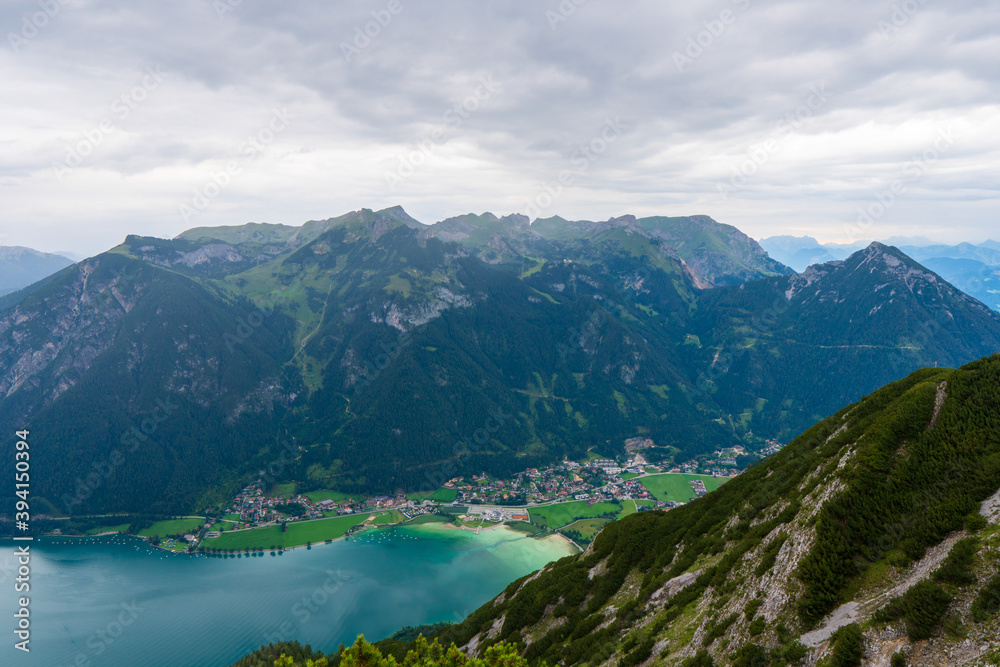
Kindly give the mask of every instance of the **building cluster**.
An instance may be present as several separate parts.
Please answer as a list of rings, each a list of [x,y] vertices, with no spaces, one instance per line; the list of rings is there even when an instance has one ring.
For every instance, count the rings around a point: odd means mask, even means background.
[[[595,459],[584,462],[565,461],[547,468],[532,468],[518,474],[510,481],[492,479],[486,474],[474,475],[471,480],[461,477],[452,478],[443,486],[456,491],[455,504],[502,506],[511,504],[514,499],[532,504],[566,501],[586,501],[592,504],[603,501],[638,500],[653,500],[652,496],[639,479],[644,474],[665,472],[713,474],[696,461],[674,467],[668,471],[650,465],[640,451],[652,445],[650,439],[633,439],[627,460]],[[717,469],[717,476],[734,476],[734,471]],[[670,508],[674,503],[657,503],[657,507]]]
[[[259,482],[243,489],[234,499],[230,507],[226,510],[227,514],[239,515],[239,521],[248,526],[268,524],[295,519],[317,519],[331,516],[394,509],[408,512],[414,516],[425,512],[401,494],[393,497],[387,496],[378,496],[366,499],[347,498],[339,501],[329,499],[318,501],[314,501],[304,494],[298,494],[289,499],[269,497],[264,494]],[[291,514],[278,510],[281,506],[300,505],[305,511],[295,514]]]
[[[495,479],[485,474],[453,478],[444,484],[444,488],[456,491],[454,505],[468,505],[470,514],[492,521],[527,520],[524,504],[542,504],[561,501],[612,502],[626,500],[647,501],[637,505],[641,511],[655,508],[668,509],[682,503],[656,502],[640,480],[644,475],[668,472],[734,477],[738,474],[737,458],[747,454],[741,446],[725,448],[680,464],[651,465],[646,457],[657,458],[648,451],[656,446],[650,437],[634,437],[625,441],[625,455],[617,460],[597,458],[582,462],[566,461],[544,468],[532,468],[517,474],[510,480]],[[412,501],[401,494],[360,499],[349,498],[314,501],[304,494],[299,494],[290,499],[267,497],[259,482],[242,489],[225,513],[239,516],[239,522],[249,527],[295,520],[317,519],[337,515],[390,510],[397,510],[407,519],[438,511],[438,503],[430,500]],[[761,454],[771,455],[785,446],[770,439]],[[704,483],[694,479],[690,484],[698,497],[708,492]],[[289,506],[300,505],[303,510],[294,516],[287,511]],[[205,526],[211,537],[218,533],[209,525]]]
[[[767,440],[765,448],[761,450],[761,454],[765,456],[773,455],[784,448],[786,445],[776,440]]]

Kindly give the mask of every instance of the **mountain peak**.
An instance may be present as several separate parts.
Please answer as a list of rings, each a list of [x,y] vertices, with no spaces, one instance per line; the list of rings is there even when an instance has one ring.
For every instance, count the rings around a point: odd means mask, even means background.
[[[874,240],[870,245],[851,256],[845,263],[849,265],[868,266],[870,271],[887,270],[900,278],[905,274],[910,278],[921,277],[932,282],[937,282],[939,278],[895,246],[888,245]]]
[[[633,215],[627,214],[622,216],[611,218],[603,224],[614,227],[623,227],[638,226],[638,219]]]
[[[968,307],[979,316],[987,314],[995,321],[995,316],[986,305],[966,294],[897,248],[880,242],[873,242],[845,259],[812,266],[801,274],[790,278],[785,291],[785,299],[820,303],[839,304],[846,294],[865,295],[858,299],[851,321],[874,316],[886,317],[905,300],[913,307],[924,313],[923,317],[938,319],[935,313],[944,318],[953,319]]]
[[[407,226],[413,228],[423,228],[427,226],[425,225],[408,214],[401,205],[397,205],[373,212],[375,215],[395,220],[403,223]]]

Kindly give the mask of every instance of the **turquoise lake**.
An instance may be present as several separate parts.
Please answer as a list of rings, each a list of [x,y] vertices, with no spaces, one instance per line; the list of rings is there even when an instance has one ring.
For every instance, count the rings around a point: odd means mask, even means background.
[[[349,540],[288,551],[279,556],[220,558],[166,554],[135,538],[120,536],[82,539],[44,538],[32,544],[30,655],[14,649],[14,612],[16,608],[14,547],[11,541],[0,542],[0,616],[6,619],[0,664],[54,667],[66,665],[121,667],[223,667],[268,642],[296,640],[329,651],[361,634],[374,642],[406,626],[458,621],[502,591],[512,581],[576,550],[561,537],[532,538],[505,528],[475,533],[430,525],[372,530]]]

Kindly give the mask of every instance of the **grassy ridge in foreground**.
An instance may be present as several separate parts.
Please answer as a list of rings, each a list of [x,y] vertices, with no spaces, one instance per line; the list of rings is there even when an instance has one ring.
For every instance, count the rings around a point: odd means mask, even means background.
[[[983,500],[1000,487],[1000,355],[954,370],[926,368],[881,389],[814,426],[776,456],[727,483],[723,488],[674,511],[640,513],[605,526],[586,553],[556,561],[540,574],[513,582],[500,597],[476,611],[463,624],[444,630],[440,639],[466,646],[471,640],[478,650],[500,641],[521,643],[528,659],[568,665],[613,661],[624,667],[640,664],[656,653],[663,664],[679,664],[705,646],[718,661],[745,654],[781,656],[803,652],[796,640],[837,605],[854,599],[854,583],[876,568],[902,578],[930,547],[964,526]],[[994,630],[970,626],[963,631],[991,634]],[[685,583],[667,586],[685,573]],[[933,633],[946,632],[933,623]]]

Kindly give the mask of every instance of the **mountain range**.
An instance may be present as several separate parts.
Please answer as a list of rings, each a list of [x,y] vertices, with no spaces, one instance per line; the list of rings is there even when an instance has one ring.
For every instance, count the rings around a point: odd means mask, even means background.
[[[54,514],[112,511],[174,513],[220,505],[247,480],[298,481],[301,487],[371,493],[435,488],[451,477],[485,471],[500,476],[592,451],[613,457],[631,436],[653,438],[652,456],[677,462],[733,444],[759,450],[770,437],[787,440],[843,406],[922,366],[957,366],[1000,349],[1000,317],[897,249],[875,243],[849,257],[795,274],[740,231],[702,216],[678,218],[625,216],[601,222],[470,214],[423,226],[398,207],[376,212],[366,209],[299,227],[263,224],[192,229],[171,240],[130,236],[119,246],[0,299],[0,426],[12,430],[27,426],[45,446],[36,455],[35,501]]]
[[[953,246],[936,244],[926,239],[905,238],[891,242],[902,251],[965,292],[996,310],[1000,311],[1000,243],[988,241],[981,244],[961,243]],[[800,272],[812,265],[843,259],[865,246],[868,242],[860,242],[849,244],[821,243],[812,237],[776,236],[760,240],[760,244],[770,256]]]
[[[33,249],[16,246],[0,246],[0,296],[19,290],[39,281],[72,264],[74,260],[62,255],[41,252]]]

